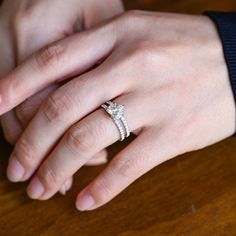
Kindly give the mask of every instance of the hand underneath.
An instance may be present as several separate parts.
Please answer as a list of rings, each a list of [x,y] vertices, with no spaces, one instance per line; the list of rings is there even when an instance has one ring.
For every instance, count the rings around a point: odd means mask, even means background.
[[[0,26],[1,40],[0,55],[4,55],[4,60],[1,61],[0,68],[0,76],[2,77],[27,58],[34,52],[46,45],[53,42],[57,41],[84,30],[88,29],[94,25],[99,23],[104,20],[122,12],[122,5],[120,0],[112,0],[108,3],[104,0],[97,1],[93,0],[84,1],[80,0],[74,0],[64,1],[52,0],[48,1],[44,0],[37,0],[32,2],[31,0],[21,0],[19,1],[5,0],[2,5],[0,11],[0,18],[1,16]],[[7,113],[1,116],[1,123],[6,140],[10,143],[14,145],[37,111],[44,100],[56,89],[62,85],[59,83],[54,83],[43,89],[29,98]],[[94,155],[94,158],[86,165],[93,165],[105,163],[107,159],[107,153],[105,149]],[[61,192],[65,192],[71,185],[72,178],[70,178],[62,188]],[[34,75],[31,82],[34,82]]]
[[[133,11],[124,14],[100,26],[57,42],[39,51],[0,81],[0,93],[3,99],[0,108],[1,113],[8,111],[38,91],[58,81],[62,82],[73,75],[77,77],[69,81],[52,93],[43,103],[17,142],[9,162],[8,173],[9,178],[19,181],[27,180],[36,172],[28,187],[28,195],[35,199],[45,200],[53,196],[64,182],[101,150],[119,140],[119,133],[113,121],[103,109],[99,108],[101,104],[110,100],[125,105],[125,117],[131,131],[137,134],[136,139],[114,157],[102,173],[97,177],[78,195],[76,203],[78,210],[92,210],[108,202],[139,177],[161,163],[183,153],[203,148],[232,135],[235,130],[235,105],[220,40],[214,25],[206,16],[195,16]],[[13,171],[12,163],[17,160],[23,168],[20,174]],[[30,82],[34,76],[35,82]]]

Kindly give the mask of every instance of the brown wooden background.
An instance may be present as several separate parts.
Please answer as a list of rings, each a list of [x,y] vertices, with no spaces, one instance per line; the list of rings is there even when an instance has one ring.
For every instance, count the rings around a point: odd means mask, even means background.
[[[189,236],[236,236],[236,139],[230,139],[201,151],[184,155],[159,166],[141,178],[118,197],[101,209],[92,212],[82,213],[75,210],[74,201],[78,191],[105,167],[82,168],[78,174],[73,188],[65,198],[59,195],[46,202],[31,201],[25,194],[25,184],[11,184],[6,180],[5,171],[7,160],[11,149],[0,136],[0,236],[11,236],[54,236],[58,235],[65,236],[140,236],[173,235],[180,236],[184,235]],[[135,8],[151,10],[192,13],[200,13],[206,9],[217,10],[236,10],[236,4],[235,0],[135,0],[126,0],[125,4],[128,9]],[[110,150],[112,154],[121,148],[116,145]]]

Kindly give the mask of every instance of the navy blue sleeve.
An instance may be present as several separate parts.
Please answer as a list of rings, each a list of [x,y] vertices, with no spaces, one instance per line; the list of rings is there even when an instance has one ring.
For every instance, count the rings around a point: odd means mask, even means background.
[[[236,12],[225,13],[223,12],[205,12],[204,14],[210,17],[215,23],[222,41],[224,52],[225,58],[228,68],[229,74],[234,96],[236,103]]]

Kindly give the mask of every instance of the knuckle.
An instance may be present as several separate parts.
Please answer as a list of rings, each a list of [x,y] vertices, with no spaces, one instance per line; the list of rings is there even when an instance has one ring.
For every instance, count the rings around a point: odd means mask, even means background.
[[[43,164],[45,165],[42,165],[38,172],[38,176],[40,180],[44,185],[47,189],[55,188],[60,182],[62,179],[62,177],[60,173],[56,173],[54,169],[48,164]]]
[[[16,144],[14,153],[15,151],[17,158],[19,158],[22,164],[26,167],[30,167],[30,163],[32,162],[34,153],[34,149],[30,143],[31,142],[28,142],[26,138],[22,137],[21,137]]]
[[[95,145],[97,140],[95,132],[92,129],[88,124],[80,124],[80,125],[72,127],[71,129],[68,133],[66,139],[66,141],[69,147],[73,150],[81,152],[88,152],[91,148],[91,147]]]
[[[130,178],[135,175],[138,174],[139,169],[138,166],[137,162],[133,157],[133,159],[115,158],[113,161],[112,165],[112,169],[111,169],[114,173],[112,174],[121,176],[125,178]]]
[[[43,48],[37,52],[34,56],[35,61],[37,65],[39,68],[44,70],[44,69],[48,70],[63,66],[64,62],[64,55],[65,49],[61,43],[53,43],[55,44],[48,45]]]
[[[128,59],[131,63],[132,64],[139,65],[146,70],[152,70],[158,65],[156,65],[158,61],[157,55],[158,55],[152,47],[150,42],[148,42],[142,41],[144,42],[139,42],[135,47],[130,49],[128,52]]]
[[[61,120],[65,120],[65,116],[68,117],[72,116],[73,108],[74,107],[72,101],[68,96],[69,95],[63,94],[61,95],[57,93],[53,93],[53,94],[49,96],[49,97],[44,104],[42,108],[42,112],[43,114],[49,122],[51,122]]]

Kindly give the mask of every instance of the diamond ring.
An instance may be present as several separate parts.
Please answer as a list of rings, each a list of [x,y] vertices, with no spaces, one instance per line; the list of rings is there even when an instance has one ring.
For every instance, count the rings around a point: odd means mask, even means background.
[[[125,118],[124,117],[124,105],[119,104],[109,101],[105,103],[101,106],[109,115],[110,115],[117,127],[120,133],[120,141],[122,141],[130,136],[130,133],[128,125]]]

